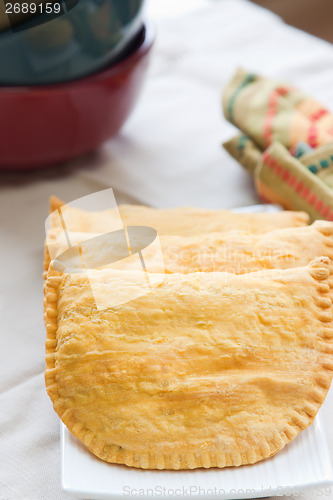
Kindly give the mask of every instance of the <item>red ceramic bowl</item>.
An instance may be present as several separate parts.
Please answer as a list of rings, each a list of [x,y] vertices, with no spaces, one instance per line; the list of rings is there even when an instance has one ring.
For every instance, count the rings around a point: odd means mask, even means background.
[[[144,79],[154,38],[153,28],[149,25],[144,25],[133,51],[124,59],[116,64],[94,75],[71,82],[54,85],[23,87],[0,87],[0,169],[25,169],[40,168],[62,162],[91,151],[119,130],[131,112],[138,98]]]

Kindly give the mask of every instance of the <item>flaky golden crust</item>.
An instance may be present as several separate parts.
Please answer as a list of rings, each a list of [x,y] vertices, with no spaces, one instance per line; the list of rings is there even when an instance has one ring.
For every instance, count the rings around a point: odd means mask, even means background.
[[[283,229],[262,234],[253,234],[240,231],[235,231],[224,233],[211,233],[204,235],[183,237],[163,234],[160,238],[164,262],[157,260],[155,254],[156,248],[146,249],[144,257],[149,269],[153,272],[179,273],[206,272],[215,272],[220,271],[241,274],[268,269],[286,269],[306,265],[317,256],[326,256],[333,259],[333,222],[317,221],[310,226]],[[62,231],[55,229],[49,232],[45,251],[44,266],[44,272],[48,269],[50,262],[49,248],[54,259],[68,248],[67,239]],[[92,233],[74,233],[67,234],[73,246],[78,245],[90,237],[99,236]],[[117,248],[101,248],[96,242],[95,256],[90,257],[90,262],[94,262],[98,268],[98,256],[109,252],[111,258],[116,252]],[[130,262],[119,260],[118,269],[129,269]],[[110,262],[117,260],[110,258]]]
[[[287,227],[297,227],[307,225],[309,221],[308,215],[304,212],[297,212],[285,211],[274,213],[237,213],[227,210],[213,210],[197,209],[190,207],[185,207],[170,209],[159,210],[142,206],[120,205],[119,211],[123,220],[126,225],[135,225],[142,221],[141,224],[151,226],[155,228],[159,234],[165,234],[187,236],[205,234],[215,232],[226,232],[232,230],[243,230],[252,233],[264,233],[275,229]]]
[[[253,233],[263,233],[282,228],[304,226],[309,223],[309,217],[305,212],[285,211],[274,213],[237,213],[227,210],[208,210],[186,207],[167,209],[156,209],[139,205],[119,205],[119,213],[123,222],[125,226],[138,225],[145,225],[153,227],[160,236],[166,234],[173,235],[188,236],[204,234],[215,232],[224,232],[237,229]],[[52,196],[50,203],[51,212],[62,207],[66,217],[67,230],[77,232],[92,232],[96,233],[109,231],[113,218],[116,222],[118,213],[112,209],[101,212],[88,212],[64,205],[62,201]],[[58,217],[51,218],[51,228],[59,227],[59,221]]]
[[[286,269],[305,266],[317,256],[326,256],[333,259],[333,222],[317,221],[310,226],[283,229],[261,234],[253,234],[240,231],[232,231],[224,233],[212,233],[204,235],[190,237],[166,236],[160,238],[163,252],[165,271],[169,273],[188,273],[200,271],[205,272],[215,272],[220,271],[241,274],[269,269]]]
[[[57,197],[52,195],[49,200],[49,212],[50,214],[55,211],[60,209],[61,207],[65,205],[65,202],[64,202],[60,199]]]
[[[260,234],[281,228],[295,227],[302,227],[308,225],[309,217],[305,212],[291,212],[285,211],[273,214],[267,213],[243,213],[239,214],[224,210],[205,210],[186,207],[175,209],[158,210],[144,206],[126,205],[119,205],[119,213],[112,209],[102,212],[88,212],[68,206],[58,198],[53,195],[50,199],[50,224],[51,230],[48,235],[49,243],[60,244],[57,240],[57,231],[63,230],[61,223],[65,223],[66,231],[74,233],[101,233],[108,232],[113,225],[117,227],[120,215],[125,226],[134,225],[146,225],[154,227],[160,236],[165,238],[163,247],[168,261],[168,254],[173,254],[172,243],[179,244],[184,248],[187,244],[190,248],[190,252],[197,252],[197,247],[201,245],[204,238],[208,237],[212,240],[210,233],[224,233],[231,230],[244,231],[250,234]],[[192,272],[202,269],[192,259],[192,265],[185,265],[181,262],[171,263],[170,270],[167,266],[166,272]],[[46,240],[44,255],[44,278],[46,277],[48,268],[51,260],[48,247],[48,243]],[[223,264],[215,268],[210,264],[206,263],[202,267],[209,267],[208,271],[215,270],[227,270],[234,273]],[[171,236],[189,237],[194,240],[177,240]],[[216,234],[215,239],[211,244],[218,244],[221,236]],[[62,207],[64,217],[61,222],[58,212]],[[73,234],[73,240],[81,241],[79,234]],[[169,242],[166,236],[171,235]],[[248,268],[251,272],[251,262]],[[179,268],[183,267],[184,271]]]
[[[147,294],[123,305],[101,311],[97,311],[86,277],[78,274],[67,275],[50,272],[45,285],[47,334],[46,349],[47,368],[45,375],[47,390],[57,412],[70,431],[96,455],[109,462],[150,469],[185,469],[233,466],[254,463],[275,454],[311,424],[329,389],[333,371],[333,345],[332,302],[330,298],[329,258],[317,259],[305,268],[264,271],[241,276],[219,273],[170,274]],[[96,271],[95,280],[102,292],[113,289],[115,294],[129,286],[129,275],[124,271]]]

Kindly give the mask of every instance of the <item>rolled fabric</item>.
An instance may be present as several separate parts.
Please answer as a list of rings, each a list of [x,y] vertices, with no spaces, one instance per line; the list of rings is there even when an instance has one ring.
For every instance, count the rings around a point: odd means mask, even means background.
[[[318,176],[314,174],[302,164],[300,160],[294,158],[282,144],[275,142],[264,152],[254,174],[255,178],[255,184],[258,192],[261,197],[272,202],[281,204],[284,208],[292,210],[304,210],[309,214],[312,221],[318,219],[333,220],[333,198],[332,191]]]
[[[311,172],[321,179],[321,180],[331,188],[333,188],[333,143],[331,144],[325,145],[303,155],[300,160],[308,169]]]
[[[261,159],[262,151],[258,147],[249,137],[244,134],[240,134],[235,137],[224,143],[223,146],[229,154],[243,166],[250,174],[254,175],[255,170],[258,164]]]
[[[226,119],[235,125],[263,149],[267,148],[273,141],[278,141],[288,149],[295,147],[300,142],[305,142],[314,148],[333,141],[333,115],[318,102],[293,86],[248,72],[239,68],[225,89],[223,95],[223,108]]]
[[[227,86],[223,95],[223,105],[225,117],[243,132],[222,145],[255,179],[255,186],[261,198],[268,202],[278,203],[287,209],[307,211],[312,220],[319,219],[333,220],[333,115],[318,102],[293,86],[256,75],[239,69]]]

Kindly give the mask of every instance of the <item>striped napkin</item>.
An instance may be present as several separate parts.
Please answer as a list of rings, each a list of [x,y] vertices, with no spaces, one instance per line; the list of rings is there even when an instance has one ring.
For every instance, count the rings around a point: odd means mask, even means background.
[[[319,219],[333,220],[333,115],[319,103],[293,86],[256,75],[239,69],[224,90],[223,99],[223,106],[225,117],[240,130],[240,134],[223,144],[224,148],[254,177],[257,190],[263,200],[280,204],[287,209],[302,210],[308,212],[312,220]]]

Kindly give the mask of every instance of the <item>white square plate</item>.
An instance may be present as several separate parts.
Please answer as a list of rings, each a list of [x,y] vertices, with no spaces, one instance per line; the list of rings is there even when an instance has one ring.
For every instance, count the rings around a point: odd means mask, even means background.
[[[65,426],[61,423],[61,432],[62,486],[65,492],[82,499],[101,500],[119,500],[127,497],[148,498],[157,497],[162,500],[189,496],[195,500],[203,499],[211,500],[261,498],[276,495],[284,495],[298,494],[302,489],[327,487],[333,484],[333,473],[323,427],[318,415],[313,424],[275,456],[253,465],[235,468],[182,471],[156,471],[142,470],[105,463],[94,456],[75,438],[71,435]],[[270,205],[243,208],[236,210],[249,212],[260,211],[276,212],[280,208]]]
[[[302,489],[326,487],[333,483],[333,473],[323,428],[318,415],[313,424],[275,456],[253,465],[236,468],[216,469],[200,469],[189,471],[156,471],[142,470],[109,464],[100,460],[93,455],[61,424],[62,476],[62,487],[64,491],[81,499],[106,500],[118,500],[132,497],[140,499],[156,497],[169,500],[189,496],[194,500],[204,499],[211,500],[256,498],[295,493],[297,495]]]

